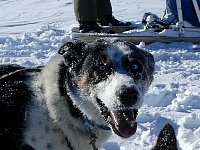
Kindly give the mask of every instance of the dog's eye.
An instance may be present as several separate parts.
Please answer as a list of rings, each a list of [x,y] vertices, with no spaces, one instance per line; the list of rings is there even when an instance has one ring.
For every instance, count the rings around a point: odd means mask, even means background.
[[[99,67],[100,72],[101,71],[105,71],[106,69],[106,67],[102,65],[100,66]]]
[[[135,60],[131,62],[130,61],[130,65],[129,68],[130,72],[134,73],[138,73],[142,72],[142,64],[139,62]]]
[[[130,73],[133,77],[134,76],[135,79],[140,79],[142,76],[143,68],[142,64],[139,60],[133,59],[124,58],[123,60],[123,64],[126,69],[126,71]]]
[[[102,64],[98,65],[100,66],[97,66],[96,72],[97,70],[98,74],[103,74],[107,75],[111,74],[112,70],[112,68],[109,64],[105,63]]]
[[[108,76],[108,75],[112,74],[113,70],[111,65],[106,63],[101,63],[103,64],[100,64],[96,66],[94,66],[93,79],[93,80],[95,83],[99,82],[103,79],[107,78]]]
[[[133,70],[136,70],[140,67],[136,64],[133,64],[132,67]]]

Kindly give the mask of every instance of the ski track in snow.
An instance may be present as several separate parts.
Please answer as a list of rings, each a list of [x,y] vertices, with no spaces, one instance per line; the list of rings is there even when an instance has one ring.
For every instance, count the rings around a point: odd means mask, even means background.
[[[154,55],[156,63],[155,79],[144,99],[144,104],[140,110],[137,120],[139,125],[136,134],[128,139],[122,139],[114,135],[105,144],[102,149],[111,150],[144,150],[151,149],[156,142],[157,137],[160,131],[166,123],[171,123],[175,129],[179,145],[179,149],[188,150],[200,150],[200,44],[184,43],[170,43],[172,44],[156,43],[148,45],[141,43],[137,46],[150,52]],[[11,64],[15,63],[28,67],[32,67],[40,65],[44,65],[48,62],[49,58],[55,54],[63,43],[70,41],[70,31],[71,27],[77,25],[73,12],[73,1],[69,0],[63,1],[59,0],[55,1],[45,0],[33,0],[27,1],[21,0],[17,1],[9,0],[2,0],[0,3],[0,64]],[[157,0],[153,3],[148,0],[112,0],[113,8],[113,12],[116,18],[133,21],[140,20],[145,12],[152,12],[162,16],[165,3],[161,0]]]

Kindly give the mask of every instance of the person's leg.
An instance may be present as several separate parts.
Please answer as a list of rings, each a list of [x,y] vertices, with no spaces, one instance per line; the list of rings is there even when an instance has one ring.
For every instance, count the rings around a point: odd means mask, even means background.
[[[110,0],[96,0],[97,10],[97,14],[98,18],[100,18],[106,16],[112,16],[112,8]]]
[[[74,0],[74,11],[76,18],[76,19],[79,23],[79,28],[80,32],[84,32],[82,33],[89,32],[99,32],[103,29],[97,24],[97,9],[96,0]]]
[[[92,21],[96,21],[97,17],[96,2],[96,0],[74,0],[74,11],[76,18],[77,21],[80,22]]]

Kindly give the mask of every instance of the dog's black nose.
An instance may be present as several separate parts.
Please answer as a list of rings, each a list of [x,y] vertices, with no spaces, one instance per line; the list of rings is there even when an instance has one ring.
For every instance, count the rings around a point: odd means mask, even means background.
[[[139,93],[138,90],[133,87],[128,87],[124,85],[117,93],[118,98],[121,103],[126,106],[129,107],[135,104],[136,103],[137,103],[139,97]]]

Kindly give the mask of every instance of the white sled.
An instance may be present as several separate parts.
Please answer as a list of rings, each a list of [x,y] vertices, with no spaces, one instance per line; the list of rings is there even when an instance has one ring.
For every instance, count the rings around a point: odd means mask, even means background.
[[[122,40],[131,42],[135,44],[139,44],[140,42],[144,42],[145,44],[149,44],[157,42],[167,43],[178,42],[187,42],[196,43],[200,43],[200,36],[198,37],[178,37],[160,36],[142,35],[138,36],[136,35],[120,34],[112,34],[114,35],[108,34],[89,34],[73,33],[72,38],[74,40],[89,41],[93,41],[97,39],[104,38],[116,38]]]
[[[200,43],[200,27],[189,27],[185,26],[185,22],[183,19],[182,11],[181,0],[176,0],[177,10],[178,15],[177,19],[178,19],[176,27],[175,25],[170,26],[170,28],[162,30],[162,32],[153,32],[156,30],[152,28],[144,28],[146,27],[142,23],[138,24],[134,27],[134,25],[131,27],[107,27],[104,29],[112,30],[116,33],[114,34],[98,33],[79,33],[79,31],[77,27],[73,28],[72,31],[72,37],[71,35],[72,40],[91,41],[93,41],[100,38],[117,38],[123,40],[129,41],[133,43],[138,44],[141,42],[145,42],[147,44],[158,42],[168,43],[177,42],[183,42]],[[199,23],[200,21],[200,10],[197,3],[197,0],[192,0],[198,19]]]
[[[195,32],[187,30],[181,31],[182,30],[177,30],[167,29],[161,32],[154,32],[153,30],[149,29],[137,29],[127,30],[127,28],[121,28],[123,29],[117,28],[114,30],[116,33],[116,34],[96,33],[80,33],[76,30],[77,31],[74,30],[71,35],[72,40],[91,41],[102,38],[117,38],[122,40],[129,41],[135,44],[139,44],[140,42],[144,42],[147,44],[153,43],[156,42],[168,43],[177,42],[183,42],[200,43],[200,32]]]

